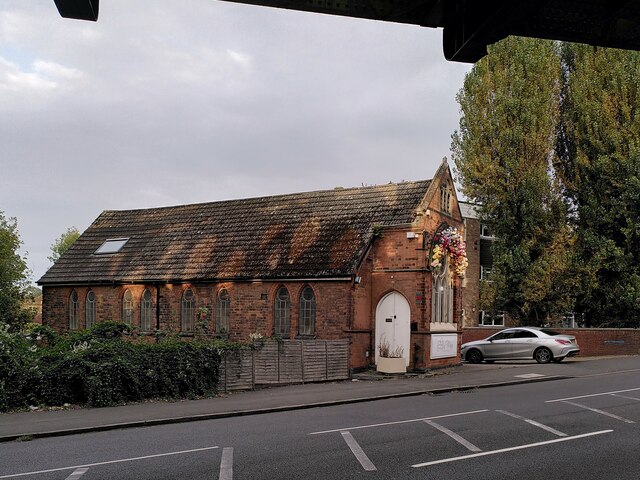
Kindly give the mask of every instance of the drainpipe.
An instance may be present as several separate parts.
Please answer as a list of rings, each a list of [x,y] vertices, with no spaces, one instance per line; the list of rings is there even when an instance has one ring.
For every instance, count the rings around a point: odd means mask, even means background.
[[[155,284],[156,290],[156,330],[159,331],[160,329],[160,286],[159,284]]]

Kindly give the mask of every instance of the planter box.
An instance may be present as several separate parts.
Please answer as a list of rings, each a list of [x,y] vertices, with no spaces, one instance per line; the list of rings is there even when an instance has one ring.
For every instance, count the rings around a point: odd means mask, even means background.
[[[376,366],[377,371],[383,373],[406,373],[406,362],[404,358],[395,358],[379,357]]]

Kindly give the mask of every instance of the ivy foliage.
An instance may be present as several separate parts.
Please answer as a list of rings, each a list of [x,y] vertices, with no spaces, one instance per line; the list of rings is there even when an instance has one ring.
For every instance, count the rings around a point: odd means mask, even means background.
[[[140,343],[129,340],[130,327],[122,323],[105,322],[97,324],[90,329],[58,337],[45,327],[28,329],[19,333],[12,333],[6,328],[0,329],[0,412],[32,405],[58,406],[72,404],[101,407],[158,398],[193,398],[216,394],[220,362],[227,351],[244,347],[242,345],[218,340],[186,342],[168,338],[158,343]]]

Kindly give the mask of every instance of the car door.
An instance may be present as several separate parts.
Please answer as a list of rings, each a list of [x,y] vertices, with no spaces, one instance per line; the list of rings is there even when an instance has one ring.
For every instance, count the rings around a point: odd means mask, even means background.
[[[511,341],[512,358],[518,358],[529,359],[533,358],[533,352],[538,345],[538,336],[532,331],[522,329],[524,330],[516,330]]]
[[[484,359],[494,360],[507,359],[511,357],[511,340],[515,332],[511,330],[505,330],[494,335],[488,339],[487,343],[484,347]]]

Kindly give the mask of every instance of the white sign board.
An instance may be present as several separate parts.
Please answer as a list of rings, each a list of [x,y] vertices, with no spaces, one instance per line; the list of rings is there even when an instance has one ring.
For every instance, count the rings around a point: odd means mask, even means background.
[[[457,352],[458,338],[457,334],[433,334],[431,337],[431,341],[430,358],[433,359],[453,357],[457,356]]]

